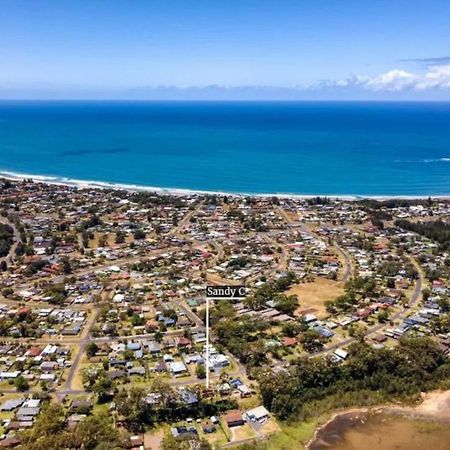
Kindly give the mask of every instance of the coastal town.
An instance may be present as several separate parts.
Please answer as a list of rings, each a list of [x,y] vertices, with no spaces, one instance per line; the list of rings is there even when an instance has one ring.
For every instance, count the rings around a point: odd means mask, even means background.
[[[325,398],[347,391],[380,392],[381,375],[368,387],[350,373],[356,365],[372,376],[387,357],[410,364],[411,373],[393,374],[398,383],[372,401],[404,400],[428,389],[441,387],[450,374],[450,201],[443,199],[339,199],[187,193],[183,195],[45,183],[28,179],[0,179],[0,448],[33,448],[30,443],[55,429],[54,439],[71,439],[86,448],[171,449],[248,448],[277,438],[293,412],[306,423],[313,418],[308,405],[322,411]],[[244,298],[211,300],[209,315],[210,330],[206,330],[206,290],[208,286],[245,286]],[[411,357],[419,346],[426,361],[416,360],[425,381],[416,379]],[[399,389],[405,378],[416,380],[413,387]],[[330,373],[342,383],[332,384]]]

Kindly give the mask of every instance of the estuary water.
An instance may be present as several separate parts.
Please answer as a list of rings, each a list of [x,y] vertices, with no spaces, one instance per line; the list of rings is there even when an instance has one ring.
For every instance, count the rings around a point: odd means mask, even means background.
[[[308,450],[359,450],[363,449],[370,450],[422,450],[426,449],[441,450],[450,450],[450,423],[445,421],[438,421],[427,418],[410,417],[403,414],[386,412],[370,413],[350,413],[337,416],[333,421],[320,430],[314,442],[310,445]]]

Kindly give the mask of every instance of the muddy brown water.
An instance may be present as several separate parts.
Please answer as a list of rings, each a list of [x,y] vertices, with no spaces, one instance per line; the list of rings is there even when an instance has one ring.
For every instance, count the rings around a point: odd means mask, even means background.
[[[378,412],[348,413],[338,416],[318,432],[316,438],[309,446],[309,450],[437,450],[450,450],[450,423],[423,418],[413,417],[398,412],[382,411]]]

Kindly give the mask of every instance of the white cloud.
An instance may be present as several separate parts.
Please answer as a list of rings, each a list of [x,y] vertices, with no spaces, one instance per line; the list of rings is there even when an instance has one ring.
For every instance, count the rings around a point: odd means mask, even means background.
[[[416,82],[417,77],[413,74],[402,70],[395,69],[370,79],[363,84],[367,87],[376,90],[399,91],[412,88]]]
[[[436,65],[428,67],[426,71],[421,73],[413,73],[398,69],[394,69],[387,72],[372,77],[368,76],[352,76],[346,79],[334,82],[334,87],[359,87],[370,90],[377,91],[399,92],[400,91],[413,90],[420,91],[432,89],[450,89],[450,64],[444,65]]]
[[[429,68],[429,69],[422,79],[417,83],[416,88],[418,89],[441,88],[450,88],[450,64],[446,65],[438,66],[433,66]]]

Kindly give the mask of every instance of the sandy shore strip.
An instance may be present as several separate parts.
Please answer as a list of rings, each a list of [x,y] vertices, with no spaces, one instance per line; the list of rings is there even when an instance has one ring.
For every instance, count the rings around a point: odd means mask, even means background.
[[[394,408],[401,411],[410,412],[423,416],[428,416],[436,419],[445,420],[450,420],[450,390],[445,391],[434,391],[426,394],[422,394],[423,402],[415,407],[407,408],[400,408],[402,407]]]
[[[332,415],[329,420],[317,428],[311,440],[304,447],[308,450],[312,444],[317,440],[318,434],[337,418],[350,415],[364,414],[372,412],[377,413],[385,412],[400,413],[415,419],[425,418],[435,420],[441,422],[450,422],[450,390],[444,391],[435,391],[422,394],[422,402],[416,406],[412,407],[393,405],[381,405],[374,407],[369,407],[351,408],[338,411]]]
[[[156,194],[161,194],[179,196],[212,195],[235,197],[260,197],[262,198],[275,197],[282,199],[310,199],[319,197],[323,197],[345,201],[357,201],[368,199],[381,201],[394,199],[399,200],[421,200],[430,198],[441,200],[450,200],[450,195],[380,195],[320,194],[270,193],[232,192],[220,191],[198,190],[178,188],[170,188],[131,184],[100,181],[82,180],[59,176],[29,174],[0,170],[0,178],[16,181],[31,180],[37,183],[41,183],[79,188],[80,189],[106,189],[119,190],[133,192],[152,192]]]

